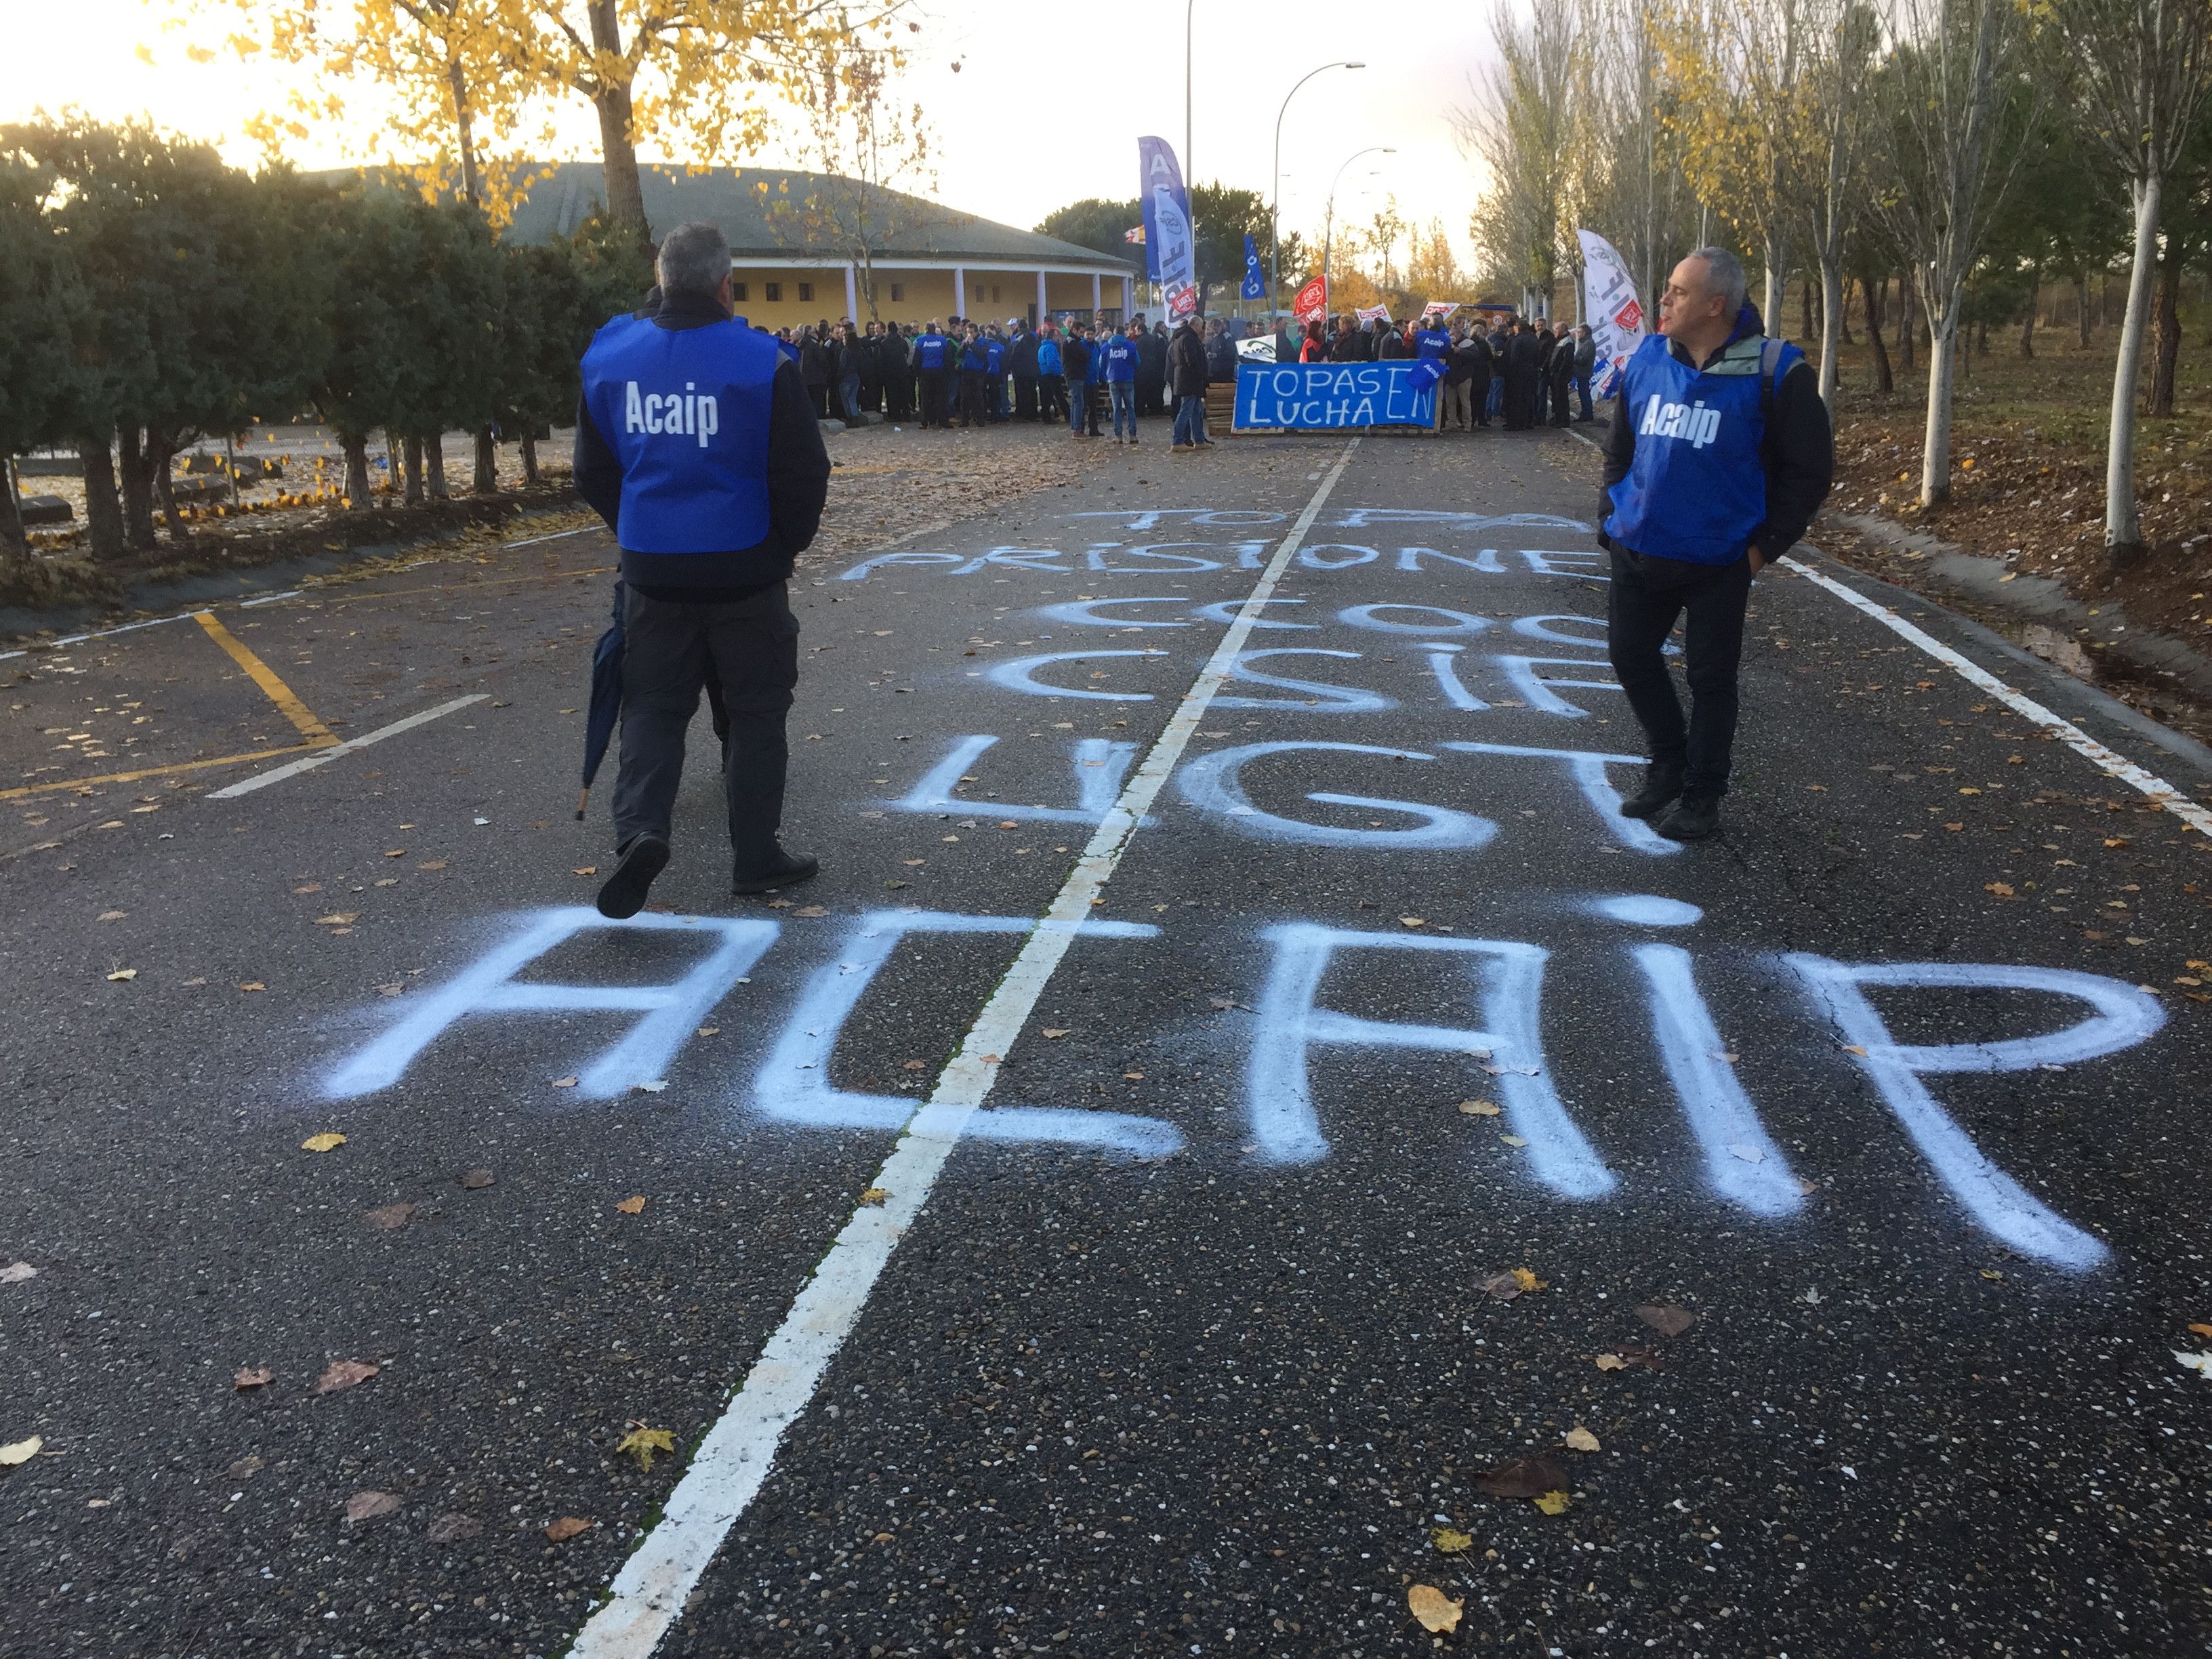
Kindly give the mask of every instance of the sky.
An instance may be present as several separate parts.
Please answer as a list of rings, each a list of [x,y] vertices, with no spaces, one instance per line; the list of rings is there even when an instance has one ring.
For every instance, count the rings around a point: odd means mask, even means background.
[[[962,210],[1027,228],[1055,208],[1085,197],[1128,198],[1137,194],[1136,138],[1151,133],[1184,150],[1182,15],[1169,6],[1147,9],[1142,30],[1067,0],[927,0],[907,87],[934,130],[939,198]],[[1318,239],[1332,176],[1347,158],[1371,144],[1395,149],[1346,167],[1335,204],[1340,223],[1370,218],[1392,193],[1409,222],[1441,221],[1465,262],[1478,171],[1455,150],[1447,110],[1468,97],[1467,78],[1487,52],[1487,7],[1450,9],[1413,45],[1404,30],[1360,70],[1328,70],[1297,91],[1282,125],[1283,225]],[[162,27],[169,0],[0,0],[11,47],[0,74],[0,121],[72,105],[99,118],[147,113],[164,127],[218,142],[234,164],[254,166],[259,152],[238,134],[252,113],[281,106],[290,86],[281,70],[240,64],[227,54],[204,66],[185,58],[186,34]],[[1347,43],[1341,8],[1310,0],[1279,0],[1267,9],[1267,29],[1254,29],[1251,8],[1225,0],[1192,0],[1194,177],[1267,191],[1277,112],[1291,85],[1311,68],[1367,52]],[[596,122],[579,99],[563,126],[570,157],[596,158]],[[310,168],[360,158],[327,139],[290,149],[289,158]],[[803,156],[769,152],[717,159],[726,164],[788,165]]]

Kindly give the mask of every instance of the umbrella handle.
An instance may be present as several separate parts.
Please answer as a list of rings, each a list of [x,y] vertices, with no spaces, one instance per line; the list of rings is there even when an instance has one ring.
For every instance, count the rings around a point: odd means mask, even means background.
[[[586,806],[588,800],[591,787],[587,785],[580,788],[579,799],[574,816],[576,821],[582,821],[586,815]]]

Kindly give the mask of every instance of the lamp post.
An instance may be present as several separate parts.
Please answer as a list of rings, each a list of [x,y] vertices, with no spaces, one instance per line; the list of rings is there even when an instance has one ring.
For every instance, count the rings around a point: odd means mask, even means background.
[[[1195,0],[1186,0],[1186,125],[1185,143],[1182,161],[1187,191],[1194,189],[1197,182],[1192,163],[1192,26]],[[1197,277],[1196,264],[1196,227],[1194,215],[1189,229],[1193,251],[1194,277]],[[1204,286],[1201,280],[1199,285],[1200,313],[1203,311]]]
[[[1319,66],[1299,79],[1285,94],[1275,124],[1271,195],[1271,260],[1269,293],[1271,314],[1279,313],[1279,159],[1281,125],[1289,104],[1296,91],[1316,76],[1332,69],[1359,70],[1366,67],[1362,61],[1336,61]]]
[[[1396,153],[1394,147],[1374,146],[1355,153],[1340,164],[1332,181],[1327,200],[1322,270],[1325,279],[1330,267],[1330,252],[1333,236],[1334,199],[1342,173],[1352,162],[1369,154],[1379,153],[1387,155]]]

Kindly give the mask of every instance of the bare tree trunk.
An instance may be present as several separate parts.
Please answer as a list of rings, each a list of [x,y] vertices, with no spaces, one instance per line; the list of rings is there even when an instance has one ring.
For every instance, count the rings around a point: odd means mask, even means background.
[[[463,200],[471,207],[482,207],[477,161],[474,153],[472,134],[473,112],[467,94],[467,82],[459,60],[450,60],[447,68],[449,88],[453,102]]]
[[[475,435],[474,475],[472,483],[472,492],[479,496],[498,494],[495,441],[489,428],[478,431]]]
[[[1913,324],[1914,293],[1911,272],[1907,269],[1900,272],[1899,281],[1900,311],[1898,335],[1899,368],[1909,373],[1915,368],[1916,341]]]
[[[150,550],[155,544],[150,475],[139,428],[126,424],[118,429],[118,447],[122,502],[126,544],[134,550]]]
[[[526,426],[519,441],[525,484],[536,486],[540,481],[537,442],[534,429]]]
[[[1851,293],[1856,279],[1846,274],[1842,276],[1839,296],[1837,307],[1838,327],[1838,341],[1841,345],[1856,345],[1856,342],[1849,323],[1850,306]]]
[[[428,495],[432,499],[442,501],[450,499],[445,468],[441,433],[426,434],[420,441],[423,449],[423,470]]]
[[[340,439],[344,463],[344,492],[348,510],[361,510],[370,505],[371,495],[368,455],[368,438],[365,433],[342,433]]]
[[[2089,304],[2087,273],[2077,273],[2075,281],[2077,306],[2077,320],[2080,344],[2085,351],[2091,344],[2092,322]]]
[[[189,538],[173,492],[171,465],[179,447],[174,433],[151,428],[148,433],[148,460],[155,499],[166,520],[172,542],[181,544]]]
[[[2145,554],[2134,489],[2137,391],[2144,331],[2156,258],[2162,181],[2154,175],[2131,181],[2130,194],[2136,218],[2133,258],[2126,306],[2112,383],[2106,464],[2106,555],[2108,568],[2117,571],[2140,561]]]
[[[1815,337],[1815,319],[1814,294],[1811,280],[1808,276],[1801,283],[1801,323],[1800,339],[1809,341]]]
[[[2172,416],[2175,412],[2175,384],[2182,331],[2178,309],[2183,262],[2174,240],[2169,237],[2160,265],[2154,310],[2155,330],[2148,413],[2154,416]]]
[[[593,96],[601,133],[606,210],[611,218],[634,228],[641,244],[650,240],[650,228],[644,210],[638,162],[631,135],[632,99],[629,84],[602,85]],[[593,47],[605,62],[618,62],[623,58],[617,0],[591,0],[588,14]]]
[[[1985,316],[1977,323],[1975,349],[1978,355],[1986,357],[1989,348],[1989,329],[1988,321]]]
[[[1869,336],[1874,356],[1877,391],[1886,393],[1894,392],[1894,383],[1890,358],[1881,334],[1882,299],[1887,285],[1885,282],[1862,284]]]
[[[2026,308],[2019,346],[2020,356],[2031,360],[2034,358],[2033,337],[2036,323],[2040,289],[2040,267],[2031,271],[2031,288]]]
[[[1957,317],[1960,296],[1955,286],[1941,319],[1936,319],[1931,307],[1929,313],[1937,327],[1932,329],[1929,349],[1929,373],[1926,410],[1920,505],[1924,508],[1941,504],[1949,497],[1950,435],[1953,422],[1954,374],[1957,342]]]
[[[1820,270],[1821,293],[1819,378],[1820,394],[1832,410],[1838,377],[1838,362],[1841,325],[1844,314],[1844,280],[1832,257],[1822,260]]]
[[[27,532],[21,520],[16,487],[15,462],[13,456],[0,456],[0,553],[19,558],[28,558]]]
[[[423,477],[424,445],[420,436],[408,436],[402,440],[402,465],[404,481],[403,499],[408,506],[419,505],[423,500]]]
[[[88,543],[96,558],[116,559],[125,551],[125,526],[118,499],[113,463],[109,447],[111,434],[106,431],[80,435],[79,442],[87,497],[87,526]]]

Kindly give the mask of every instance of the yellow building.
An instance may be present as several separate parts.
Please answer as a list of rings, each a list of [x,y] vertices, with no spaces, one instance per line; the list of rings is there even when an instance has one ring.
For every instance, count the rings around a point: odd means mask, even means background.
[[[768,169],[710,169],[694,173],[678,167],[647,165],[641,169],[644,208],[656,234],[688,221],[712,222],[723,230],[732,247],[733,295],[738,314],[769,330],[845,319],[916,324],[957,315],[995,322],[1063,316],[1115,322],[1133,314],[1143,275],[1142,256],[1122,258],[958,212],[937,203],[826,175]],[[538,178],[507,234],[526,242],[572,234],[605,198],[600,166],[565,162]]]

